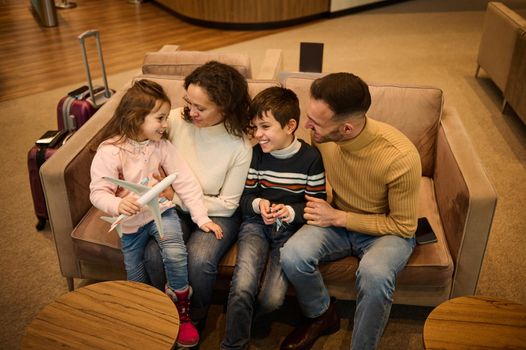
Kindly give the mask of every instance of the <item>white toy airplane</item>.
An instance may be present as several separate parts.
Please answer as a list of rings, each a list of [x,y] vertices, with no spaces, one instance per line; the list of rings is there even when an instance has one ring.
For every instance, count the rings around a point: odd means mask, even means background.
[[[164,236],[159,205],[158,197],[160,193],[175,181],[177,174],[173,173],[152,187],[145,186],[140,184],[135,184],[130,182],[109,177],[105,177],[103,178],[117,185],[127,189],[139,195],[140,195],[136,202],[141,206],[148,205],[153,215],[160,237],[163,238]],[[122,237],[122,232],[120,224],[128,218],[124,213],[115,218],[115,217],[102,216],[101,219],[112,224],[108,232],[116,228],[119,237]]]

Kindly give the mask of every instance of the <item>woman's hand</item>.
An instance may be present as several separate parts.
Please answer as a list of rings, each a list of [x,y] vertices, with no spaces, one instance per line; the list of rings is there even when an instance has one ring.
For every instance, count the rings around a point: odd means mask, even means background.
[[[271,211],[271,202],[266,199],[261,199],[259,203],[259,207],[262,219],[266,225],[270,225],[274,223],[276,219]]]
[[[130,195],[126,197],[121,199],[118,206],[118,210],[119,214],[123,214],[129,216],[131,216],[137,214],[140,210],[141,209],[134,195]]]
[[[213,232],[215,235],[216,239],[222,239],[223,237],[223,232],[221,227],[217,224],[212,221],[211,221],[204,224],[200,227],[201,230],[205,232]]]
[[[346,214],[344,211],[338,210],[334,208],[326,201],[317,197],[313,197],[306,195],[305,197],[308,201],[304,210],[304,217],[308,224],[323,227],[335,226],[338,227],[346,227]]]
[[[175,192],[172,187],[171,185],[169,186],[167,186],[159,195],[159,197],[164,198],[171,201],[173,198],[175,194]],[[158,182],[162,181],[165,177],[160,174],[152,174],[152,177],[158,181]]]

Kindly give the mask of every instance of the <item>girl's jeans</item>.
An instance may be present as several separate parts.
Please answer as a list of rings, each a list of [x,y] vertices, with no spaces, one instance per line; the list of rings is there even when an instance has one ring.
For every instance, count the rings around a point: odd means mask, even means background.
[[[415,246],[415,238],[406,239],[393,235],[375,236],[348,231],[342,228],[305,225],[287,241],[281,251],[281,265],[288,279],[295,289],[299,303],[305,316],[312,318],[319,316],[327,310],[330,301],[329,294],[325,286],[318,267],[320,262],[335,260],[346,256],[353,255],[358,257],[360,261],[356,276],[357,299],[352,338],[352,349],[359,350],[376,349],[389,317],[397,274],[406,264]]]
[[[190,314],[192,321],[198,323],[200,327],[204,325],[209,307],[212,301],[212,294],[218,271],[218,265],[220,260],[237,239],[240,222],[240,216],[237,212],[231,217],[210,217],[213,221],[221,227],[223,231],[223,238],[219,240],[215,238],[214,234],[204,232],[198,228],[196,224],[192,222],[190,215],[180,211],[176,211],[179,215],[187,244],[188,258],[188,270],[189,282],[193,289],[192,302],[192,306],[190,310]],[[150,239],[145,253],[145,260],[149,277],[153,285],[160,289],[163,284],[163,267],[160,262],[159,245],[152,239]]]
[[[154,220],[139,228],[138,232],[131,234],[123,234],[121,240],[125,266],[127,273],[128,280],[141,282],[145,283],[149,282],[144,265],[144,254],[145,248],[151,236],[157,241],[159,246],[162,260],[166,273],[167,285],[174,290],[180,290],[186,288],[188,284],[187,252],[183,237],[180,220],[174,207],[163,212],[161,217],[164,233],[163,239],[160,238],[158,230]]]

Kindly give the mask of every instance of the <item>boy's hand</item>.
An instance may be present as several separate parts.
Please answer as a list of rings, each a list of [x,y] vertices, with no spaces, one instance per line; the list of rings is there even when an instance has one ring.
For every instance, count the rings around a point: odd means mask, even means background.
[[[274,218],[280,218],[284,220],[286,222],[290,215],[288,208],[283,204],[272,204],[271,207],[271,213]]]
[[[271,211],[271,202],[265,199],[261,199],[259,203],[259,207],[262,219],[266,225],[270,225],[274,223],[276,219]]]
[[[213,232],[215,236],[218,240],[223,238],[223,232],[221,227],[217,224],[212,221],[211,221],[202,225],[202,226],[199,228],[205,232]]]
[[[124,214],[128,216],[131,216],[137,214],[140,210],[141,209],[139,205],[136,200],[135,196],[131,195],[121,199],[118,206],[118,210],[119,214]]]

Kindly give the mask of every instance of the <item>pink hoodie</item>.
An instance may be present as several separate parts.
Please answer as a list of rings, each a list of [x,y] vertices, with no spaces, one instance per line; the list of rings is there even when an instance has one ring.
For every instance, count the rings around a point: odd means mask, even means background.
[[[172,186],[190,212],[193,221],[199,226],[210,221],[204,202],[204,196],[200,185],[192,171],[176,149],[168,140],[138,142],[128,139],[122,143],[112,144],[119,137],[115,137],[101,143],[97,150],[91,166],[90,200],[95,207],[112,216],[118,216],[118,206],[122,198],[128,196],[130,192],[104,179],[103,177],[112,177],[135,183],[142,183],[148,181],[147,185],[152,186],[157,182],[151,175],[159,173],[160,166],[168,174],[177,173],[177,177]],[[143,206],[142,211],[123,222],[121,226],[123,233],[134,233],[143,225],[154,219],[147,206]],[[160,203],[161,212],[175,205],[170,201]]]

